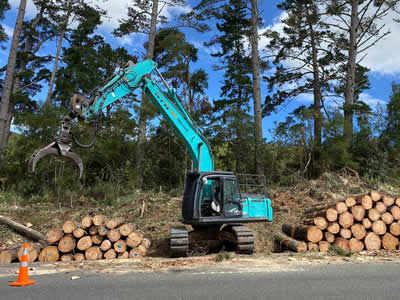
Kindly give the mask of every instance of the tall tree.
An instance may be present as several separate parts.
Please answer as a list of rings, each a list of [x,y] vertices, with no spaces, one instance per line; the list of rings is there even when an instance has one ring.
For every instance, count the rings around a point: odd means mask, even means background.
[[[22,30],[22,26],[27,2],[26,0],[21,0],[18,11],[16,22],[14,29],[11,46],[9,54],[8,62],[6,72],[2,93],[0,107],[0,160],[3,160],[5,150],[7,145],[8,133],[8,124],[9,120],[8,116],[11,96],[12,92],[12,88],[15,72],[15,68],[19,41]]]
[[[225,71],[223,84],[220,95],[222,98],[214,101],[215,109],[234,131],[231,136],[234,141],[234,153],[236,161],[235,166],[236,171],[240,173],[245,171],[246,167],[243,163],[243,157],[245,150],[250,146],[247,139],[245,127],[249,122],[248,118],[249,105],[252,95],[253,90],[250,75],[252,67],[251,63],[251,59],[246,53],[243,40],[245,36],[248,36],[251,29],[251,21],[248,17],[246,2],[242,0],[230,0],[228,4],[220,11],[219,20],[217,24],[217,29],[219,33],[208,45],[218,45],[220,49],[218,52],[212,54],[212,56],[220,58],[220,66],[216,67]]]
[[[0,6],[0,20],[2,20],[4,19],[4,15],[7,10],[10,9],[10,5],[9,5],[8,1],[1,1]],[[3,25],[0,25],[0,43],[7,41],[8,38],[4,28]]]
[[[267,36],[271,38],[268,48],[275,57],[274,62],[277,66],[275,73],[268,78],[270,91],[274,93],[266,98],[264,112],[268,113],[274,110],[280,105],[302,94],[313,94],[313,100],[314,122],[313,127],[313,160],[312,169],[315,176],[320,174],[320,155],[322,139],[322,128],[323,116],[321,112],[324,94],[332,93],[332,84],[336,79],[337,63],[344,60],[338,47],[324,47],[323,42],[327,34],[327,26],[323,20],[323,15],[320,9],[318,1],[305,0],[287,0],[277,6],[286,11],[289,15],[282,21],[284,25],[282,33],[268,31]]]
[[[330,42],[341,47],[343,51],[347,52],[344,80],[345,84],[344,99],[344,135],[349,146],[352,143],[354,107],[355,102],[356,72],[357,64],[361,64],[362,61],[368,53],[368,49],[374,46],[382,39],[390,33],[390,31],[385,24],[379,24],[379,20],[386,16],[390,11],[397,11],[400,2],[396,0],[381,0],[377,1],[369,0],[331,0],[325,2],[327,15],[334,17],[329,25],[339,33],[341,38],[337,39],[337,35],[333,35]]]
[[[250,40],[252,53],[251,58],[252,58],[253,92],[254,110],[255,132],[255,154],[256,174],[260,175],[264,175],[264,148],[263,141],[262,118],[261,99],[260,76],[260,62],[258,42],[259,36],[258,31],[259,23],[258,0],[251,0],[251,27]]]

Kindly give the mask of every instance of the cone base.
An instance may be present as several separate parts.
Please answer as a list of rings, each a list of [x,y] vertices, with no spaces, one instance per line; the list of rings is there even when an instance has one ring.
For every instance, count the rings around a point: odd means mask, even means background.
[[[18,282],[18,281],[10,283],[10,286],[25,286],[32,285],[36,282],[33,280],[26,280],[28,281]]]

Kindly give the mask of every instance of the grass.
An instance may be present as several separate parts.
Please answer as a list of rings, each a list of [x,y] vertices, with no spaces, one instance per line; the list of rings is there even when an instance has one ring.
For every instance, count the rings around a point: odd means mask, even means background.
[[[337,246],[331,245],[333,246],[330,246],[328,250],[330,251],[328,252],[335,252],[337,255],[347,257],[349,257],[353,254],[349,251],[346,251],[341,248]]]
[[[222,262],[223,260],[227,260],[231,259],[231,254],[228,252],[225,252],[217,254],[215,261],[218,262]]]

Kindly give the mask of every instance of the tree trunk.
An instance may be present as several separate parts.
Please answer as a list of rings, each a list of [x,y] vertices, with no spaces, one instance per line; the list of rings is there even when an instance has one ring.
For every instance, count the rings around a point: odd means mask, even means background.
[[[60,252],[67,253],[73,251],[76,246],[76,242],[74,237],[70,234],[67,234],[59,241],[58,245],[58,249]]]
[[[321,102],[322,98],[321,91],[321,85],[320,83],[319,72],[318,53],[313,26],[313,24],[309,23],[310,34],[310,38],[312,54],[313,76],[313,90],[314,102],[313,106],[314,112],[314,124],[313,153],[312,152],[313,158],[313,176],[318,177],[321,172],[321,167],[320,159],[321,153],[322,131],[322,125]],[[306,19],[311,20],[311,15]]]
[[[346,77],[345,93],[344,118],[344,136],[349,146],[352,142],[353,130],[353,116],[354,114],[353,109],[355,89],[355,74],[356,70],[357,48],[357,43],[358,35],[357,31],[358,23],[358,10],[359,0],[351,0],[351,15],[349,35],[349,40],[348,57]]]
[[[143,188],[144,160],[145,144],[147,124],[146,106],[148,105],[148,100],[144,93],[142,93],[142,100],[139,115],[139,127],[138,144],[136,156],[136,173],[138,182],[138,186],[141,190]],[[158,13],[158,8],[159,0],[152,0],[153,4],[152,8],[150,29],[149,34],[149,39],[147,48],[147,52],[146,59],[153,59],[154,55],[155,42]]]
[[[46,241],[46,237],[41,233],[35,230],[29,228],[12,220],[0,215],[0,224],[2,224],[6,225],[14,231],[21,235],[30,239],[34,241],[42,242],[42,243]]]
[[[261,99],[260,76],[259,56],[258,41],[258,17],[259,17],[257,0],[251,0],[252,7],[251,11],[252,19],[251,34],[250,38],[252,54],[251,58],[252,60],[253,89],[254,112],[255,130],[255,153],[256,175],[264,175],[264,150],[263,143],[262,122]]]
[[[62,230],[58,229],[50,229],[47,234],[46,237],[46,239],[49,244],[53,244],[58,242],[63,236],[64,235]]]
[[[299,226],[287,224],[283,224],[282,227],[282,231],[289,236],[299,240],[309,241],[315,243],[316,243],[322,240],[323,236],[323,235],[322,231],[315,226]]]
[[[39,255],[39,261],[42,262],[54,262],[59,260],[60,256],[57,246],[48,246],[43,248]]]
[[[49,104],[50,103],[53,90],[53,88],[55,80],[58,67],[58,63],[60,56],[61,52],[62,44],[66,30],[67,24],[68,24],[69,16],[70,12],[68,12],[68,18],[64,27],[60,35],[60,38],[58,43],[56,55],[54,63],[50,81],[47,95],[45,104]]]
[[[0,107],[0,162],[3,160],[7,144],[9,130],[7,125],[8,119],[8,114],[10,110],[10,100],[12,91],[12,87],[15,75],[15,70],[18,47],[20,35],[22,30],[22,26],[24,18],[27,0],[20,0],[20,3],[17,17],[16,22],[14,29],[11,46],[9,54],[8,61],[5,78],[2,93]]]

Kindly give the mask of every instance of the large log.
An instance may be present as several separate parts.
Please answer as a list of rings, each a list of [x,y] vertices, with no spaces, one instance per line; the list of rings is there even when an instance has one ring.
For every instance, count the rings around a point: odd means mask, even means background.
[[[338,223],[336,222],[332,222],[328,224],[327,231],[333,234],[335,234],[339,233],[340,229],[340,227]]]
[[[352,235],[352,231],[349,229],[345,228],[341,228],[339,234],[342,237],[346,239],[350,239]]]
[[[365,215],[365,210],[363,206],[359,205],[356,205],[351,207],[351,212],[355,220],[360,221],[362,221],[364,219]]]
[[[331,244],[333,243],[335,239],[335,235],[327,231],[323,233],[325,234],[324,235],[325,241],[329,242]]]
[[[375,206],[375,209],[381,214],[385,213],[387,211],[387,207],[385,203],[381,202],[377,202]]]
[[[370,196],[369,195],[365,195],[361,197],[361,205],[367,210],[372,208],[373,204],[373,202]]]
[[[90,235],[94,235],[98,234],[98,226],[94,225],[92,225],[89,229],[88,231]]]
[[[381,220],[376,220],[378,221],[373,222],[372,227],[372,231],[378,235],[382,235],[386,233],[387,229],[387,225]]]
[[[329,242],[325,241],[321,241],[318,243],[319,251],[322,252],[328,252],[329,248],[332,245]]]
[[[77,261],[84,261],[85,259],[85,255],[82,253],[75,253],[74,256],[74,260]]]
[[[48,246],[43,248],[39,255],[39,261],[42,262],[54,262],[59,260],[60,256],[59,250],[58,250],[57,246]]]
[[[349,198],[346,198],[345,202],[348,207],[349,208],[354,207],[352,206],[356,205],[356,199],[352,197],[347,197]]]
[[[396,249],[399,244],[399,239],[395,237],[392,234],[388,233],[387,233],[383,236],[382,241],[382,247],[387,250],[396,250]]]
[[[137,230],[131,233],[126,240],[127,245],[132,248],[139,246],[142,241],[144,237],[144,235],[141,231]]]
[[[383,203],[387,206],[388,206],[388,207],[393,205],[395,201],[395,199],[389,196],[384,195],[382,198]]]
[[[307,251],[307,244],[304,242],[298,241],[281,233],[278,233],[274,235],[274,240],[279,247],[279,251],[290,250],[294,252],[298,252]]]
[[[46,235],[46,239],[49,244],[53,244],[58,242],[63,236],[64,234],[62,230],[58,229],[50,229]]]
[[[336,207],[336,202],[330,202],[328,203],[319,203],[315,204],[308,208],[305,208],[304,211],[304,215],[312,214],[313,212],[318,211],[324,211],[329,208],[333,208]]]
[[[89,248],[85,251],[85,256],[86,260],[97,260],[102,258],[103,254],[99,247],[95,246],[93,246]]]
[[[381,215],[376,209],[373,208],[368,211],[368,218],[373,222],[374,222],[380,219]]]
[[[144,257],[146,253],[144,252],[143,251],[141,248],[137,247],[135,248],[134,248],[130,251],[129,256],[131,258],[140,258]]]
[[[60,260],[64,262],[69,262],[74,260],[74,255],[72,254],[65,254],[61,256]]]
[[[93,223],[92,218],[91,216],[86,216],[84,217],[83,217],[81,222],[82,228],[87,229],[85,228],[89,228],[91,227]]]
[[[363,225],[356,223],[358,224],[353,224],[351,227],[351,231],[354,238],[358,240],[363,240],[366,235],[366,231]]]
[[[317,243],[322,240],[323,236],[323,235],[322,231],[315,226],[299,226],[288,224],[283,224],[282,227],[282,231],[288,235],[289,236],[299,240],[303,240],[315,243]]]
[[[69,234],[73,233],[73,231],[77,228],[75,224],[73,223],[75,222],[70,221],[66,221],[63,225],[62,227],[63,231],[65,234]]]
[[[85,236],[81,238],[80,238],[77,244],[77,249],[79,250],[84,251],[88,249],[92,246],[92,240],[90,236]]]
[[[362,225],[363,225],[365,229],[370,229],[372,227],[372,223],[370,219],[366,218],[365,217],[362,221]]]
[[[368,232],[364,240],[365,248],[368,250],[379,250],[381,247],[381,240],[379,236],[376,233],[372,232]]]
[[[127,249],[127,245],[125,241],[121,240],[120,240],[114,243],[114,250],[118,253],[122,253],[126,251]]]
[[[400,224],[397,222],[395,222],[390,225],[390,229],[389,229],[391,234],[395,236],[400,236]]]
[[[73,235],[74,237],[78,239],[79,239],[85,235],[86,233],[86,231],[84,229],[80,228],[76,228],[75,230],[74,228]]]
[[[97,215],[92,218],[93,225],[98,226],[105,225],[106,221],[106,217],[102,215]]]
[[[350,228],[352,224],[353,226],[354,220],[354,219],[353,215],[349,212],[343,212],[339,217],[339,221],[338,221],[340,225],[344,228]]]
[[[18,258],[16,249],[8,249],[6,250],[0,251],[0,264],[9,264],[17,260]]]
[[[76,246],[76,242],[74,237],[70,234],[66,234],[59,242],[58,245],[58,249],[60,252],[67,253],[73,251]]]
[[[348,211],[348,207],[345,202],[339,201],[341,202],[337,202],[336,205],[336,211],[340,214],[344,213],[344,212]]]
[[[395,204],[399,207],[400,207],[400,197],[397,197],[395,200]]]
[[[387,212],[381,215],[381,217],[382,221],[386,223],[385,224],[389,225],[393,223],[394,219],[393,215],[389,212]]]
[[[31,240],[40,242],[46,244],[46,237],[41,233],[16,222],[10,219],[0,215],[0,224],[2,224],[6,225],[11,229],[17,233]]]
[[[114,242],[118,241],[121,237],[121,235],[119,231],[119,230],[116,229],[112,229],[108,232],[107,236],[110,241]]]
[[[399,220],[400,218],[400,207],[396,206],[398,205],[394,205],[388,209],[391,213],[393,216],[395,220]]]
[[[105,251],[104,258],[108,260],[109,259],[115,259],[117,256],[117,254],[115,250],[113,249],[109,249],[106,253]]]
[[[329,222],[333,222],[337,220],[338,216],[338,214],[336,210],[337,209],[332,208],[328,208],[326,211],[326,218]]]
[[[112,219],[111,219],[106,222],[106,227],[111,230],[112,229],[114,229],[118,227],[124,223],[125,222],[125,218],[121,217],[116,218]]]
[[[349,240],[349,248],[352,253],[356,253],[362,251],[364,248],[364,243],[361,241],[355,238],[353,238]]]
[[[90,238],[92,238],[92,243],[96,245],[100,245],[102,242],[104,238],[101,235],[97,234],[98,235],[94,235]]]
[[[119,228],[121,236],[128,237],[126,236],[130,236],[128,235],[133,232],[134,228],[134,226],[133,225],[128,223],[123,225]]]
[[[110,248],[111,250],[112,244],[110,240],[103,240],[100,246],[100,249],[104,252],[108,251]]]
[[[335,240],[334,245],[338,247],[339,247],[345,251],[350,251],[349,242],[347,239],[341,237],[337,237]]]
[[[318,210],[314,210],[308,213],[304,213],[303,218],[308,219],[314,218],[317,217],[325,217],[328,221],[332,222],[337,220],[337,216],[338,214],[335,208],[335,206],[332,207],[334,208],[326,208]]]
[[[107,235],[109,231],[106,227],[105,225],[102,225],[98,227],[98,234],[102,236],[107,236]]]
[[[382,196],[379,192],[375,191],[370,191],[370,193],[369,194],[372,200],[372,201],[376,202],[380,200],[382,197]]]
[[[28,262],[30,263],[36,261],[36,260],[38,257],[40,252],[43,247],[41,244],[35,243],[29,243],[27,244],[28,258]],[[23,245],[22,247],[19,248],[17,252],[18,260],[21,261],[24,249]]]
[[[126,251],[123,253],[119,253],[118,255],[118,259],[128,259],[129,257],[129,253],[130,252]]]
[[[323,217],[315,217],[315,218],[303,220],[305,221],[303,223],[306,225],[314,225],[321,230],[325,230],[327,228],[328,224],[327,220]]]
[[[312,251],[319,252],[319,248],[318,244],[312,243],[313,242],[308,242],[307,245],[308,251]]]

